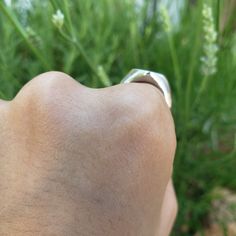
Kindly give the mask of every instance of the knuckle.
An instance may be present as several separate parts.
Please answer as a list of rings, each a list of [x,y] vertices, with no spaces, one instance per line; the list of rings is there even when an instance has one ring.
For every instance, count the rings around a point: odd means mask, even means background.
[[[125,89],[122,103],[125,113],[124,115],[129,117],[130,122],[128,124],[132,130],[133,129],[137,136],[145,138],[147,143],[154,146],[154,143],[159,143],[164,149],[168,148],[170,152],[169,153],[169,157],[170,155],[172,160],[176,146],[176,140],[174,124],[172,116],[170,111],[164,99],[162,94],[154,86],[147,84],[137,84],[133,83]]]
[[[126,84],[120,95],[121,98],[117,109],[121,111],[118,115],[119,119],[123,121],[119,125],[124,132],[121,139],[124,145],[128,150],[135,149],[136,157],[144,163],[149,163],[151,169],[157,170],[161,168],[163,172],[167,173],[168,177],[171,175],[176,145],[175,129],[171,113],[164,100],[162,95],[156,88],[146,84],[131,84]]]
[[[154,176],[160,172],[167,178],[171,175],[175,146],[175,135],[173,122],[171,114],[162,96],[155,87],[145,84],[132,83],[128,84],[121,84],[116,87],[112,87],[105,93],[101,97],[102,103],[99,110],[95,125],[100,127],[99,133],[103,135],[104,142],[102,150],[112,147],[112,153],[116,153],[111,158],[113,165],[124,165],[122,172],[124,176],[129,173],[146,176],[146,172]],[[140,163],[140,168],[136,168]],[[100,119],[101,113],[103,117]]]
[[[163,97],[159,90],[153,86],[149,84],[139,83],[130,83],[132,84],[127,84],[126,88],[124,90],[124,94],[123,98],[122,103],[127,109],[124,110],[129,112],[129,114],[134,116],[140,118],[141,121],[150,121],[148,122],[153,121],[154,122],[160,118],[163,112],[167,113],[168,109],[166,105]]]
[[[14,100],[19,101],[23,100],[25,103],[25,100],[29,100],[33,98],[38,98],[39,100],[43,100],[43,98],[52,98],[54,94],[55,95],[56,95],[56,91],[60,88],[64,88],[63,87],[68,81],[72,80],[72,78],[66,74],[61,72],[57,72],[51,71],[53,72],[47,72],[39,75],[34,78],[25,85],[19,92],[16,96]]]
[[[60,109],[61,105],[66,101],[71,94],[72,89],[76,87],[74,83],[77,83],[71,77],[64,73],[60,72],[56,72],[48,72],[41,74],[34,78],[30,81],[21,89],[12,102],[14,108],[18,107],[21,111],[30,112],[40,112],[46,114],[51,114],[52,110]]]
[[[70,102],[72,94],[73,88],[75,88],[77,84],[71,77],[63,73],[59,72],[48,72],[40,75],[34,78],[25,85],[19,92],[16,96],[11,103],[11,113],[15,120],[17,117],[20,122],[21,119],[21,127],[25,126],[27,130],[30,129],[30,125],[32,126],[36,126],[37,132],[46,132],[50,129],[55,131],[59,125],[63,123],[65,115],[71,108]]]

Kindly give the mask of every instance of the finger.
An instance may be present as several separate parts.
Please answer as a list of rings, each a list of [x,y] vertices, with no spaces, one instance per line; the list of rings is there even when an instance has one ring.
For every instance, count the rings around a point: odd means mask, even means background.
[[[173,185],[172,180],[170,180],[167,186],[165,194],[162,208],[161,212],[160,225],[157,235],[166,236],[168,236],[170,233],[174,224],[175,219],[177,214],[178,209],[176,197]]]

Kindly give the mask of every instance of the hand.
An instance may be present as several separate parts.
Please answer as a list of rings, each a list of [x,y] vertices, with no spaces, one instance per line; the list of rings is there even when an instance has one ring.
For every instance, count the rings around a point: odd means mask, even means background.
[[[140,83],[121,84],[107,88],[99,89],[93,89],[85,87],[63,73],[55,72],[50,72],[41,75],[30,81],[17,95],[11,102],[0,101],[0,235],[9,236],[48,235],[115,236],[163,236],[168,235],[173,223],[177,209],[176,201],[171,181],[172,167],[176,143],[174,127],[171,114],[160,91],[150,84]]]

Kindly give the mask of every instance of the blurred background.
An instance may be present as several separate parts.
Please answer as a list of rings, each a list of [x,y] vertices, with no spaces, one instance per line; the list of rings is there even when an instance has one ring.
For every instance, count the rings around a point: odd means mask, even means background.
[[[24,84],[38,74],[50,70],[58,70],[69,74],[86,86],[99,88],[116,84],[133,68],[140,68],[152,70],[165,74],[171,85],[173,96],[173,106],[172,110],[176,125],[178,145],[174,170],[174,179],[179,205],[179,213],[172,235],[236,235],[236,0],[109,0],[40,0],[0,0],[0,98],[5,99],[12,99]]]

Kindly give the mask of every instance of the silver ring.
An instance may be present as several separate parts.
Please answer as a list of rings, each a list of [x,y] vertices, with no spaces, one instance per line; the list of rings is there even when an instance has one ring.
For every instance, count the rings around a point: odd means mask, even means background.
[[[120,83],[142,82],[150,83],[160,89],[164,96],[166,102],[169,108],[171,108],[172,103],[171,92],[170,87],[168,81],[165,76],[159,73],[154,72],[146,70],[138,69],[132,69],[121,81]]]

